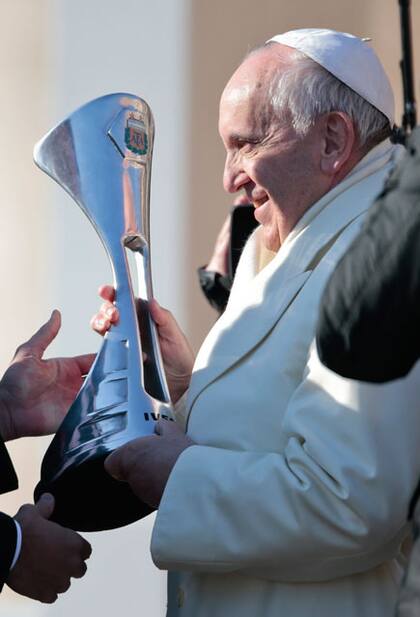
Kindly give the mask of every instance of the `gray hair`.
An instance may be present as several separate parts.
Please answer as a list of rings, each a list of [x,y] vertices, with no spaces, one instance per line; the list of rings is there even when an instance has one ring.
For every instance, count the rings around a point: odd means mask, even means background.
[[[319,116],[332,111],[340,111],[346,113],[351,119],[355,127],[360,146],[369,149],[391,135],[391,128],[388,118],[381,112],[353,90],[317,63],[298,50],[294,50],[292,57],[293,63],[291,68],[276,75],[269,88],[268,97],[272,107],[280,117],[289,111],[292,118],[292,124],[297,133],[304,136]],[[269,43],[258,49],[262,49],[277,43]]]

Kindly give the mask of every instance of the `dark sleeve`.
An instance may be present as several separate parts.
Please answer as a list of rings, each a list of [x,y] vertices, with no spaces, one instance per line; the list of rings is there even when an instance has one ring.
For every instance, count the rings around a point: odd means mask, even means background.
[[[0,494],[2,494],[14,490],[18,488],[18,480],[15,471],[4,442],[0,438]]]
[[[16,525],[13,518],[2,513],[0,513],[0,541],[1,545],[0,556],[0,591],[2,590],[4,583],[7,578],[13,559],[16,547],[17,535]]]
[[[204,294],[211,306],[221,313],[225,310],[229,298],[232,281],[231,277],[227,276],[223,276],[216,272],[206,270],[204,266],[197,269],[200,286]]]
[[[402,377],[408,373],[420,355],[420,129],[416,129],[411,135],[405,155],[370,210],[361,232],[339,263],[327,285],[321,301],[317,333],[317,348],[322,362],[328,367],[343,376],[364,381],[383,382]]]

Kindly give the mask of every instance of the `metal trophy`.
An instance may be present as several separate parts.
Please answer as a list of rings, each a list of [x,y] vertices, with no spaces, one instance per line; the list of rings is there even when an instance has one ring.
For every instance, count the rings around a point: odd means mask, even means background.
[[[149,228],[149,198],[154,126],[150,109],[145,101],[135,95],[118,93],[98,98],[80,108],[47,134],[34,148],[35,163],[67,191],[87,216],[101,238],[111,262],[116,292],[115,302],[120,314],[119,323],[108,332],[81,389],[46,453],[41,468],[41,479],[35,490],[35,499],[47,490],[55,496],[56,504],[52,520],[76,530],[93,531],[115,528],[135,521],[149,513],[151,509],[135,497],[127,484],[113,479],[104,469],[104,460],[109,453],[132,439],[154,433],[155,420],[160,417],[172,419],[172,408],[161,359],[156,330],[148,310],[148,302],[152,297]],[[130,274],[128,251],[134,254],[138,278],[137,303]],[[137,310],[141,324],[139,329]]]

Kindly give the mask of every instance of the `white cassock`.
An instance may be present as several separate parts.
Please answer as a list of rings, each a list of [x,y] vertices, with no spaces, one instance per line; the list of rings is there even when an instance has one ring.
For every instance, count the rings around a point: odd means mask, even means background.
[[[169,569],[169,617],[391,617],[404,563],[403,539],[407,536],[406,511],[420,472],[420,369],[417,365],[407,378],[382,385],[373,385],[342,378],[320,365],[313,342],[320,296],[336,263],[358,231],[368,208],[379,192],[392,165],[391,158],[396,149],[387,142],[375,147],[339,185],[307,211],[271,262],[258,273],[258,229],[247,244],[238,269],[227,310],[213,327],[199,352],[185,405],[178,410],[178,418],[197,445],[185,450],[174,467],[162,499],[152,537],[152,557],[159,568]]]

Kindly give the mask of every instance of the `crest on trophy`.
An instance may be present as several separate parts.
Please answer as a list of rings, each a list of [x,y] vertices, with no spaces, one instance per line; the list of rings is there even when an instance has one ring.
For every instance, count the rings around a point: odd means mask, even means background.
[[[125,132],[125,143],[127,148],[134,153],[140,155],[147,154],[148,146],[148,141],[145,124],[141,118],[137,117],[133,114],[130,114],[127,121]]]

